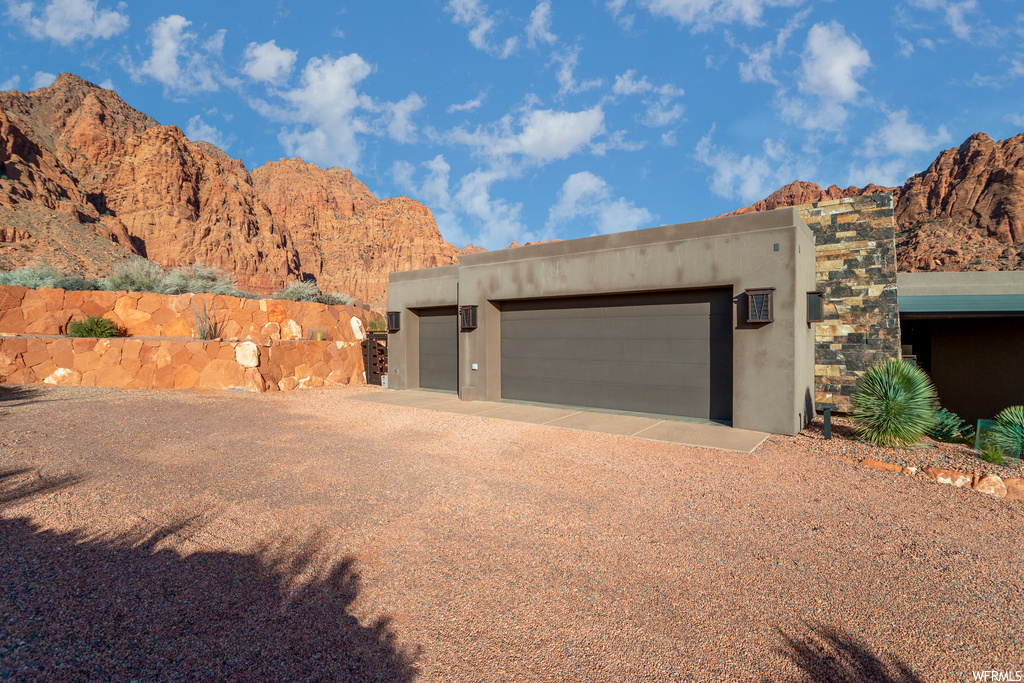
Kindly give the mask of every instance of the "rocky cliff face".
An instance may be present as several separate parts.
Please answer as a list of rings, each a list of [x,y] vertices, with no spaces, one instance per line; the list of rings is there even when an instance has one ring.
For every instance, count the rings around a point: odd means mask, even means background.
[[[888,191],[894,195],[899,270],[907,272],[926,270],[1024,270],[1024,166],[1024,134],[998,142],[983,133],[977,133],[966,140],[960,147],[943,151],[925,171],[909,178],[902,187],[888,188],[876,186],[822,189],[816,184],[798,181],[782,188],[760,202],[732,213],[737,214]]]
[[[250,174],[243,165],[209,143],[189,141],[176,126],[161,126],[110,92],[70,74],[62,74],[52,86],[26,94],[14,90],[0,95],[0,268],[41,262],[92,276],[107,274],[117,261],[136,253],[167,267],[199,262],[229,270],[243,289],[269,294],[291,279],[315,277],[322,290],[348,293],[380,306],[384,300],[388,272],[455,263],[460,252],[442,239],[428,208],[404,197],[380,201],[346,169],[321,169],[297,159],[271,162]]]

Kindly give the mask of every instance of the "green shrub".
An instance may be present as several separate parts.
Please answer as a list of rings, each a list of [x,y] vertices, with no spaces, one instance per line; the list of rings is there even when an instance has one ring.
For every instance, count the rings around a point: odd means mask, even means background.
[[[90,291],[99,290],[100,286],[98,282],[77,276],[64,276],[56,280],[55,287],[61,289],[68,291]]]
[[[853,419],[859,436],[869,443],[880,446],[906,446],[915,443],[934,425],[935,415],[936,391],[928,376],[918,367],[895,358],[890,358],[870,368],[859,380],[853,400]]]
[[[207,293],[234,296],[238,293],[237,287],[230,273],[214,267],[209,267],[196,263],[189,267],[180,268],[170,271],[159,278],[155,291],[162,294],[175,295],[189,293]]]
[[[935,440],[949,442],[959,438],[969,439],[973,432],[973,428],[956,414],[941,407],[935,413],[935,422],[931,429],[928,430],[927,435]]]
[[[212,303],[208,305],[206,301],[200,299],[198,303],[192,297],[185,306],[193,320],[194,334],[196,338],[204,340],[210,340],[219,338],[220,334],[220,323],[216,318],[216,306]]]
[[[978,457],[991,464],[1003,466],[1005,458],[1003,450],[994,444],[991,443],[986,446],[984,450],[978,452]]]
[[[155,291],[163,273],[159,265],[151,261],[141,258],[134,258],[116,265],[112,275],[103,280],[103,289],[110,291],[143,292],[151,292]]]
[[[1024,451],[1024,406],[1013,406],[1003,410],[995,416],[996,424],[991,432],[990,443],[995,446],[1005,451],[1012,451],[1018,458]]]
[[[367,331],[372,332],[386,332],[386,320],[381,316],[375,314],[371,314],[367,321]]]
[[[39,267],[25,267],[15,270],[0,273],[0,285],[24,286],[33,289],[43,287],[56,288],[56,283],[62,276],[51,267],[47,266]]]
[[[322,293],[315,281],[296,281],[288,284],[274,295],[273,299],[319,303],[330,305],[350,305],[354,302],[351,297],[338,293]]]
[[[125,331],[121,328],[112,320],[98,316],[87,315],[84,320],[72,320],[68,324],[67,336],[72,337],[107,338],[125,336]]]

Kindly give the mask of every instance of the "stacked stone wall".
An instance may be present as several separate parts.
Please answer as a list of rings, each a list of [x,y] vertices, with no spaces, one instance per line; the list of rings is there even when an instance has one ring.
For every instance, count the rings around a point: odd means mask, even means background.
[[[13,384],[45,384],[61,386],[94,386],[130,389],[241,389],[260,392],[365,383],[360,342],[323,342],[299,340],[247,341],[194,341],[152,338],[113,338],[107,339],[34,336],[0,338],[0,377]]]
[[[815,401],[817,410],[829,408],[842,414],[852,411],[851,400],[859,377],[870,367],[885,358],[900,357],[900,327],[897,302],[895,228],[892,196],[884,193],[803,205],[794,207],[814,233],[816,245],[816,278],[818,288],[825,293],[826,306],[825,321],[816,325],[816,345],[815,364],[816,386]]]
[[[220,326],[218,336],[223,339],[234,339],[268,341],[284,339],[318,339],[322,341],[355,341],[363,328],[367,312],[353,307],[281,300],[255,300],[208,294],[163,295],[151,293],[94,291],[69,291],[45,288],[33,289],[17,286],[0,286],[0,334],[54,335],[66,332],[68,321],[90,315],[108,318],[124,328],[129,336],[178,338],[194,336],[196,311],[206,308]]]
[[[172,296],[143,293],[76,291],[0,286],[0,379],[9,383],[96,386],[137,389],[230,388],[262,392],[365,382],[361,344],[365,336],[365,311],[351,307],[275,300],[252,300],[210,295]],[[109,339],[63,338],[69,320],[83,318],[87,315],[106,317],[124,328],[130,336]],[[220,339],[194,340],[194,311],[205,305],[220,325]]]

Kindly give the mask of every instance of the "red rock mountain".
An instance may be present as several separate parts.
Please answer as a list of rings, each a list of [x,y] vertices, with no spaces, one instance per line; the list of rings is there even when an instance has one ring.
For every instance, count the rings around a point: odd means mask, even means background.
[[[1024,134],[996,142],[984,133],[976,133],[958,147],[942,151],[926,171],[909,178],[900,188],[886,188],[876,186],[822,189],[816,184],[798,181],[786,186],[754,205],[732,212],[738,214],[886,191],[894,193],[899,270],[910,272],[929,270],[1024,270],[1024,189]]]
[[[41,262],[92,276],[108,274],[117,261],[136,253],[167,267],[199,262],[230,270],[242,288],[266,294],[297,278],[315,277],[322,290],[348,293],[377,305],[383,303],[388,272],[455,263],[460,250],[443,240],[428,207],[404,197],[380,200],[346,169],[322,169],[298,159],[271,162],[249,174],[243,164],[209,143],[189,141],[176,126],[163,126],[129,106],[116,94],[69,74],[61,74],[52,86],[25,94],[18,91],[0,93],[0,267],[9,268]]]

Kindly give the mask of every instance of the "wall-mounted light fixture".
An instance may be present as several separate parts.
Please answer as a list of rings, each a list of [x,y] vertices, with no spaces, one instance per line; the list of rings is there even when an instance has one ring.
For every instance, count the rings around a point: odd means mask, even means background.
[[[400,311],[388,311],[386,314],[386,324],[388,333],[394,333],[400,330]]]
[[[460,318],[460,327],[461,331],[470,331],[477,328],[477,305],[468,305],[466,306],[461,306],[459,310]]]
[[[807,292],[807,323],[824,322],[824,292],[818,291]]]
[[[767,288],[745,289],[748,307],[747,316],[747,323],[764,323],[773,322],[773,293],[775,288]]]

